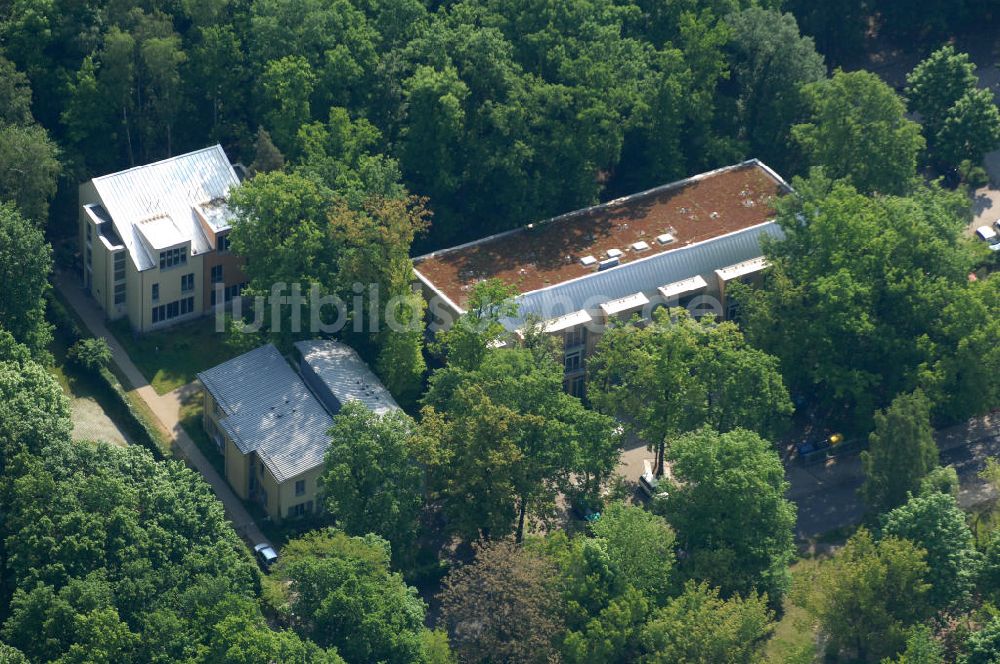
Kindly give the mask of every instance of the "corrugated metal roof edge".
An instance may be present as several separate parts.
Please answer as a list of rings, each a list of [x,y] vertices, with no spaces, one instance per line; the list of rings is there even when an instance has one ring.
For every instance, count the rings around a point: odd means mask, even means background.
[[[225,152],[220,143],[216,144],[188,152],[145,164],[134,166],[127,169],[91,178],[94,183],[114,177],[123,175],[131,172],[164,164],[181,159],[208,152],[218,150],[225,159],[228,164],[229,162],[228,157]],[[230,169],[232,167],[230,162]]]

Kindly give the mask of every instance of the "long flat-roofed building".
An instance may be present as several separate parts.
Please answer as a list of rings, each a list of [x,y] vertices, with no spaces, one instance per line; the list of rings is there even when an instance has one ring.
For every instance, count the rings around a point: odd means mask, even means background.
[[[781,238],[783,232],[773,220],[773,199],[790,191],[789,184],[759,160],[750,160],[636,194],[414,259],[415,270],[436,325],[446,326],[461,314],[475,284],[496,277],[518,288],[519,318],[505,321],[507,328],[517,330],[529,314],[543,320],[547,331],[564,338],[567,391],[582,395],[585,361],[607,323],[648,315],[658,306],[685,306],[697,314],[712,312],[722,318],[734,315],[733,303],[726,299],[726,284],[734,280],[751,281],[766,268],[761,249],[762,237]]]

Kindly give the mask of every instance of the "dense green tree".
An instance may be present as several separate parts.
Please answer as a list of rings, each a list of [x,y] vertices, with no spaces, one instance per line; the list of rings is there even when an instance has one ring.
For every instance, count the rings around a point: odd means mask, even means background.
[[[283,583],[285,604],[279,607],[280,613],[299,632],[324,647],[336,647],[341,656],[352,664],[377,661],[389,663],[420,662],[422,656],[425,607],[413,588],[406,585],[399,574],[391,571],[389,566],[390,552],[388,542],[376,536],[352,537],[334,530],[316,530],[288,542],[273,573]]]
[[[520,308],[514,299],[518,293],[517,288],[498,279],[489,279],[476,283],[465,306],[466,312],[450,326],[437,330],[434,343],[431,347],[432,352],[444,357],[449,366],[467,370],[474,370],[480,366],[492,346],[512,342],[512,336],[502,323],[504,319],[516,317]]]
[[[593,536],[602,541],[610,561],[621,580],[635,588],[652,600],[661,601],[667,597],[673,587],[671,576],[674,564],[675,535],[669,524],[660,517],[641,508],[618,503],[611,503],[602,511],[601,518],[592,525]]]
[[[96,372],[110,363],[112,356],[110,348],[107,342],[103,337],[82,339],[76,342],[68,349],[67,358],[88,370]]]
[[[6,286],[0,293],[0,320],[5,328],[19,342],[25,345],[37,356],[44,357],[52,329],[44,319],[45,307],[44,295],[49,288],[48,278],[52,265],[51,248],[45,240],[42,230],[29,222],[16,210],[13,204],[0,203],[0,282]]]
[[[966,53],[957,53],[953,45],[946,44],[921,62],[908,74],[906,92],[910,109],[920,114],[920,118],[925,129],[924,133],[929,145],[933,148],[939,133],[944,126],[950,110],[958,100],[976,88],[977,80],[974,71],[975,67]]]
[[[590,399],[599,410],[617,415],[634,427],[639,437],[656,450],[657,473],[662,474],[664,448],[672,438],[708,424],[723,432],[743,427],[769,435],[779,432],[792,407],[775,358],[747,344],[739,328],[732,322],[717,323],[710,318],[695,319],[682,309],[661,309],[654,313],[653,323],[640,327],[629,325],[611,328],[602,336],[594,356],[588,362]]]
[[[440,499],[448,519],[448,527],[466,537],[501,538],[514,531],[521,540],[528,516],[544,519],[553,511],[556,496],[571,486],[573,476],[582,472],[592,477],[607,477],[618,461],[618,437],[613,419],[584,408],[580,401],[562,391],[563,368],[550,357],[538,358],[530,349],[510,349],[490,350],[474,370],[450,364],[431,375],[429,390],[424,396],[423,427],[433,441],[427,453],[432,490]]]
[[[1000,655],[1000,618],[994,617],[979,630],[971,633],[965,643],[965,656],[962,660],[963,664],[992,664]]]
[[[181,85],[180,68],[187,59],[187,55],[183,49],[178,35],[171,34],[163,37],[152,37],[143,41],[139,48],[140,59],[147,77],[145,83],[146,115],[152,119],[147,126],[147,131],[156,131],[148,139],[147,144],[164,145],[166,156],[173,156],[174,126],[185,103],[183,97],[185,91]]]
[[[418,434],[415,422],[399,410],[377,415],[359,402],[353,401],[346,404],[335,417],[320,483],[327,511],[336,519],[339,526],[349,535],[363,535],[371,531],[389,541],[398,567],[412,554],[417,531],[419,514],[423,503],[422,471],[414,460],[415,438]]]
[[[964,93],[949,110],[943,125],[938,134],[935,148],[937,156],[947,164],[955,166],[967,160],[976,165],[980,163],[986,153],[994,150],[1000,143],[1000,112],[994,102],[992,92],[987,89],[974,89]]]
[[[29,124],[33,122],[31,111],[32,92],[27,76],[16,68],[15,64],[0,55],[0,124]]]
[[[246,52],[240,31],[229,25],[222,24],[200,25],[193,45],[187,51],[188,57],[182,73],[186,90],[200,117],[206,118],[210,123],[209,138],[225,143],[233,139],[246,139],[252,126],[249,122],[250,102],[252,87]],[[192,5],[203,9],[212,6],[211,2],[202,3],[190,0]]]
[[[274,144],[267,130],[260,126],[258,128],[254,146],[254,158],[249,168],[251,175],[259,173],[266,173],[277,170],[282,170],[285,164],[285,160],[284,156]]]
[[[36,660],[136,662],[201,661],[200,648],[209,641],[212,627],[229,613],[233,601],[249,608],[265,626],[253,596],[257,586],[257,571],[224,516],[223,509],[201,477],[178,462],[157,463],[148,452],[136,447],[125,448],[69,443],[70,422],[65,399],[55,381],[38,366],[61,405],[35,417],[18,406],[19,401],[34,399],[36,410],[44,408],[46,395],[26,385],[35,370],[25,365],[18,396],[4,395],[3,402],[16,410],[12,416],[0,415],[0,421],[17,423],[13,431],[0,433],[0,439],[9,440],[11,433],[25,442],[28,453],[45,444],[42,455],[21,454],[4,466],[3,524],[8,592],[12,589],[11,611],[1,630],[4,639]]]
[[[428,213],[420,199],[402,196],[391,198],[375,195],[364,200],[359,209],[352,209],[349,200],[340,199],[329,212],[329,234],[336,249],[337,270],[332,285],[343,300],[356,302],[361,294],[361,311],[355,304],[351,313],[352,325],[344,332],[352,342],[363,347],[372,344],[378,347],[376,368],[386,385],[405,407],[412,409],[421,390],[426,366],[422,353],[423,333],[423,299],[410,287],[414,280],[409,251],[415,237],[426,229]]]
[[[47,222],[49,202],[56,193],[57,178],[61,171],[58,148],[43,128],[37,125],[0,125],[0,201],[13,201],[24,217],[40,227]]]
[[[311,175],[339,194],[343,195],[353,207],[360,207],[365,198],[372,195],[388,198],[402,198],[406,191],[400,183],[399,167],[395,160],[374,152],[381,140],[381,133],[365,119],[352,120],[346,108],[332,107],[329,112],[329,119],[326,123],[316,122],[301,126],[298,131],[297,142],[301,145],[302,157],[296,168],[297,172]]]
[[[954,292],[941,310],[941,319],[935,327],[936,355],[935,359],[923,367],[922,380],[939,414],[945,422],[957,422],[974,415],[984,413],[1000,402],[1000,345],[993,343],[1000,335],[1000,275],[994,273],[986,278],[966,283],[964,287]]]
[[[943,646],[934,636],[930,628],[925,625],[919,624],[914,626],[908,631],[905,650],[896,658],[892,660],[892,664],[945,664],[945,655]]]
[[[912,189],[916,175],[917,157],[925,145],[919,125],[905,118],[905,105],[896,93],[874,74],[864,71],[846,73],[839,70],[830,79],[807,85],[803,91],[811,108],[811,114],[807,122],[793,126],[792,135],[806,157],[809,166],[823,166],[827,175],[835,179],[846,178],[860,191],[902,195]]]
[[[30,360],[14,359],[0,362],[0,472],[22,449],[34,454],[39,453],[46,444],[54,440],[68,440],[71,429],[69,418],[69,404],[60,386],[44,367]]]
[[[801,36],[793,14],[752,7],[726,18],[733,29],[732,38],[728,48],[732,53],[730,60],[734,80],[739,90],[740,134],[747,142],[750,155],[761,159],[781,172],[792,165],[790,126],[805,119],[808,108],[801,87],[824,79],[826,72],[822,56],[817,55],[812,38]]]
[[[917,493],[922,481],[938,463],[938,451],[930,421],[930,403],[921,390],[897,396],[888,408],[875,414],[875,429],[869,438],[869,449],[862,452],[861,458],[865,473],[865,482],[861,489],[861,495],[872,514],[880,514],[906,503],[909,495]]]
[[[556,568],[552,561],[540,553],[506,541],[476,545],[474,562],[455,568],[445,577],[441,593],[441,620],[447,627],[453,647],[463,663],[504,661],[532,663],[550,662],[556,656],[555,643],[563,628],[556,585]]]
[[[773,630],[773,613],[767,608],[767,599],[752,593],[745,599],[738,596],[723,600],[718,591],[703,583],[687,582],[682,594],[672,599],[661,609],[655,612],[643,629],[642,640],[646,654],[638,661],[650,664],[668,664],[676,662],[689,662],[693,664],[712,664],[718,662],[746,663],[758,661],[763,643]]]
[[[284,154],[298,154],[301,150],[296,138],[299,128],[311,119],[310,99],[316,84],[316,77],[308,61],[300,56],[286,56],[286,57],[268,62],[259,83],[261,88],[260,102],[263,118],[275,143]]]
[[[794,556],[795,506],[783,497],[788,487],[781,461],[769,443],[755,433],[738,429],[723,434],[707,428],[671,440],[668,457],[674,481],[662,506],[667,519],[677,532],[678,546],[687,553],[678,568],[688,578],[703,579],[720,587],[725,594],[757,592],[766,593],[773,604],[778,605],[788,585],[787,566]]]
[[[815,573],[803,578],[800,592],[805,606],[819,622],[821,630],[834,651],[863,662],[878,662],[899,652],[905,645],[906,631],[909,626],[929,616],[930,610],[927,598],[930,587],[926,580],[928,569],[924,551],[909,541],[888,537],[876,542],[867,530],[861,528],[832,559],[822,564]]]
[[[929,570],[925,578],[931,585],[927,597],[932,606],[941,609],[967,601],[973,588],[980,561],[977,553],[973,547],[972,537],[964,515],[953,496],[937,492],[911,498],[908,502],[885,515],[882,528],[884,536],[907,539],[926,551],[926,560]]]
[[[768,244],[765,249],[771,266],[762,288],[734,290],[741,303],[743,327],[750,342],[780,357],[782,373],[794,390],[813,395],[835,425],[870,432],[871,414],[898,394],[924,384],[933,398],[948,398],[942,385],[959,386],[963,380],[981,376],[976,389],[985,389],[993,379],[974,371],[958,379],[953,372],[972,363],[962,339],[965,334],[987,335],[992,296],[987,296],[966,312],[958,303],[965,301],[972,258],[959,234],[970,218],[966,198],[934,187],[920,188],[911,197],[866,197],[844,182],[835,183],[815,172],[809,180],[795,179],[797,195],[778,202],[777,220],[786,235],[782,241]],[[979,340],[974,347],[990,352]],[[971,403],[952,406],[964,411]],[[953,356],[958,346],[960,359]]]
[[[305,0],[292,4],[276,0],[253,0],[250,9],[250,60],[257,71],[263,71],[268,63],[287,57],[305,58],[316,79],[315,97],[316,109],[337,106],[357,108],[364,102],[367,92],[366,81],[370,81],[377,62],[376,44],[378,37],[362,9],[348,0]]]

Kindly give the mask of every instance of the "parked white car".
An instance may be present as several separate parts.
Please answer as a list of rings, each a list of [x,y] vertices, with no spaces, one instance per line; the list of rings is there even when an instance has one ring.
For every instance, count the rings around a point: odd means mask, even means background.
[[[1000,251],[1000,235],[998,235],[997,231],[986,225],[984,225],[977,228],[975,232],[976,236],[981,240],[986,242],[991,250],[996,251]],[[1000,221],[995,223],[1000,227]]]

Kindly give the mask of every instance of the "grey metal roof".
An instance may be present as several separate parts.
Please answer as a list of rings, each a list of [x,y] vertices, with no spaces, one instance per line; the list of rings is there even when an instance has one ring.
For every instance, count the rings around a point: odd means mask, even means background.
[[[399,408],[388,390],[352,348],[339,342],[328,340],[299,341],[294,345],[302,355],[304,361],[323,382],[341,405],[353,400],[361,401],[370,411],[381,415]]]
[[[322,464],[329,442],[328,431],[334,421],[273,344],[266,344],[197,375],[225,414],[219,423],[243,454],[255,451],[279,483]]]
[[[138,270],[151,269],[156,263],[142,239],[141,227],[145,227],[148,235],[176,237],[181,241],[191,241],[194,254],[210,251],[211,247],[196,216],[195,208],[225,197],[231,188],[238,184],[238,179],[221,146],[217,145],[154,163],[95,178],[92,182]]]
[[[696,276],[713,279],[716,269],[756,258],[762,255],[761,238],[765,236],[780,239],[784,234],[776,222],[770,221],[752,227],[659,254],[626,263],[620,266],[523,294],[514,299],[520,303],[519,318],[504,321],[505,326],[513,330],[521,326],[527,314],[535,314],[544,321],[584,309],[593,309],[603,303],[640,292],[655,294],[657,287]]]

